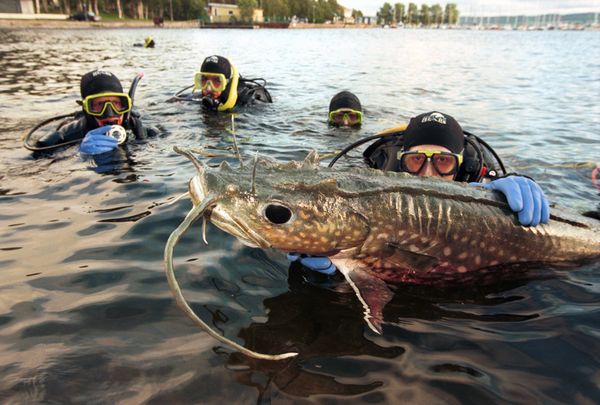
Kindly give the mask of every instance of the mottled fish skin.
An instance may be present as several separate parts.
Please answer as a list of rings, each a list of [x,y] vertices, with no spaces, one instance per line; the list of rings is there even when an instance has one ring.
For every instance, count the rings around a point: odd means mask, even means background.
[[[367,169],[350,169],[336,170],[319,167],[316,155],[310,155],[305,162],[291,162],[284,164],[261,162],[254,168],[232,169],[225,165],[217,169],[208,168],[190,181],[189,190],[195,205],[210,195],[218,199],[210,214],[210,219],[215,225],[250,245],[331,257],[333,261],[349,258],[363,263],[372,275],[389,282],[406,282],[417,283],[434,278],[446,279],[450,277],[500,265],[573,262],[600,257],[600,225],[597,221],[552,208],[550,224],[533,227],[522,227],[500,193],[461,183]]]

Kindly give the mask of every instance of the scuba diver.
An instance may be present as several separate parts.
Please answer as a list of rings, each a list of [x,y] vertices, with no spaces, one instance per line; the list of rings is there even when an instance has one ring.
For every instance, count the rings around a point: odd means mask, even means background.
[[[82,106],[82,111],[70,114],[58,116],[44,121],[33,128],[26,136],[24,140],[24,147],[35,152],[52,150],[72,144],[81,142],[80,149],[81,153],[89,155],[95,155],[114,150],[129,138],[143,138],[157,134],[155,129],[144,127],[138,113],[132,110],[133,106],[133,98],[137,84],[144,74],[139,74],[132,83],[129,94],[123,92],[122,86],[118,78],[110,72],[101,70],[94,70],[83,75],[80,82],[80,91],[82,100],[77,102]],[[32,146],[29,142],[33,134],[40,128],[51,122],[67,118],[52,132],[40,138]]]
[[[258,102],[267,103],[272,103],[272,99],[266,87],[266,81],[260,78],[248,79],[242,77],[228,59],[217,55],[211,55],[204,60],[199,71],[194,76],[194,84],[178,91],[171,100],[199,102],[205,109],[213,111],[228,111],[239,106],[244,106]],[[190,94],[184,92],[192,87]]]
[[[144,43],[136,43],[132,46],[136,47],[153,48],[155,47],[155,42],[153,38],[153,36],[149,36],[144,39]]]
[[[329,125],[336,127],[358,127],[362,124],[363,116],[362,107],[360,101],[356,95],[348,91],[342,91],[333,96],[330,102],[329,106],[328,121]]]
[[[333,166],[337,160],[351,150],[367,142],[378,139],[363,152],[364,160],[369,167],[385,171],[404,172],[419,176],[430,176],[439,177],[446,180],[466,182],[472,185],[499,191],[504,194],[510,207],[517,215],[519,222],[524,226],[535,226],[549,222],[549,204],[541,188],[531,178],[507,172],[500,158],[490,146],[475,135],[465,132],[453,117],[436,111],[431,111],[412,118],[407,126],[394,128],[356,142],[343,150],[330,162],[329,167]],[[287,255],[290,261],[298,261],[307,268],[328,275],[334,274],[336,270],[335,265],[326,257],[317,257],[296,253],[292,253]]]

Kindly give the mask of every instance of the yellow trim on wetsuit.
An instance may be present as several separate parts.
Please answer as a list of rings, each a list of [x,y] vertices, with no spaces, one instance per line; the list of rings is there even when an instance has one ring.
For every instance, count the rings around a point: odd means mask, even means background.
[[[236,67],[231,63],[232,73],[232,78],[230,82],[230,89],[228,98],[225,103],[218,106],[218,111],[225,111],[234,108],[237,101],[238,95],[237,89],[239,80],[239,76]]]

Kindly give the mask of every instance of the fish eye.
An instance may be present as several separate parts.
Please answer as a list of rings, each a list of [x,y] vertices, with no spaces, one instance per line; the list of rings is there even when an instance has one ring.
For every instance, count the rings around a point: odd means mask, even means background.
[[[279,225],[287,223],[291,220],[292,216],[292,211],[287,207],[280,204],[274,203],[270,203],[265,206],[263,213],[264,217],[271,223]]]

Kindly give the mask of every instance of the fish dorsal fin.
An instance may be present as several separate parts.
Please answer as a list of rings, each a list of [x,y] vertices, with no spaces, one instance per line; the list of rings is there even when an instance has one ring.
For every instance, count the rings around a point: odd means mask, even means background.
[[[219,164],[219,170],[227,172],[231,172],[232,170],[232,169],[228,162],[224,160]]]
[[[338,183],[335,178],[328,178],[315,183],[308,182],[292,183],[287,180],[275,186],[278,188],[292,190],[304,190],[312,192],[321,192],[328,195],[333,195],[339,191]]]
[[[302,166],[303,169],[310,169],[318,167],[320,162],[320,158],[318,152],[315,150],[311,150],[307,155],[304,160]]]
[[[329,178],[321,181],[315,184],[307,185],[306,186],[307,189],[311,189],[313,190],[322,192],[326,194],[331,195],[337,191],[338,191],[338,184],[336,178]]]

